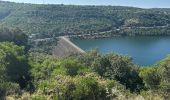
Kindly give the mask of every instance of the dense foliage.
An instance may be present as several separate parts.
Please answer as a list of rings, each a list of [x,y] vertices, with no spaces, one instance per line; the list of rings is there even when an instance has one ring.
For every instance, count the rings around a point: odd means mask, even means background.
[[[125,86],[127,86],[125,87],[131,90],[129,91],[135,92],[133,91],[139,92],[143,87],[143,82],[141,78],[139,76],[139,71],[138,73],[139,68],[135,65],[134,65],[129,57],[124,57],[119,55],[113,54],[102,55],[96,52],[97,51],[92,51],[92,52],[84,56],[80,56],[79,61],[83,63],[95,72],[96,72],[101,76],[105,78],[110,79],[116,80],[118,81]]]
[[[9,27],[19,27],[27,33],[32,34],[39,34],[35,36],[38,38],[46,37],[50,37],[69,34],[83,34],[92,33],[90,34],[101,32],[105,32],[109,31],[111,34],[126,35],[156,35],[154,34],[163,35],[169,35],[170,13],[170,9],[145,9],[129,7],[111,6],[84,6],[62,5],[44,5],[26,4],[22,4],[6,2],[0,1],[0,25]],[[116,29],[120,31],[115,32]],[[154,32],[153,29],[157,29]]]
[[[169,99],[170,88],[169,81],[169,65],[170,61],[169,56],[165,59],[161,61],[157,65],[148,67],[141,67],[134,65],[129,57],[126,57],[115,54],[109,54],[103,55],[94,50],[88,53],[81,55],[75,55],[65,58],[56,58],[52,56],[41,53],[35,52],[29,52],[25,53],[23,47],[18,46],[13,43],[6,42],[2,42],[0,45],[0,73],[1,77],[0,82],[0,97],[3,98],[27,99],[38,100],[45,100],[49,99],[56,100],[90,100],[108,100],[115,99],[120,100],[140,98],[144,98],[147,100],[156,100],[159,98],[165,99]]]
[[[12,29],[8,29],[10,28],[2,27],[4,28],[0,28],[0,42],[8,41],[9,42],[13,42],[18,45],[23,46],[27,46],[28,42],[27,44],[28,40],[28,36],[26,34],[25,35],[23,31],[18,28]]]
[[[28,72],[30,68],[28,63],[27,58],[25,55],[24,51],[24,47],[20,47],[16,45],[13,44],[15,43],[8,43],[2,42],[4,43],[0,43],[0,76],[0,97],[1,97],[6,94],[8,95],[9,94],[12,92],[13,93],[18,93],[17,90],[18,92],[20,88],[24,88],[26,86],[26,82],[27,82],[29,77],[29,73]]]
[[[9,99],[20,100],[127,100],[136,100],[140,99],[153,100],[163,100],[161,99],[170,100],[170,55],[153,66],[144,67],[133,64],[131,58],[116,54],[101,54],[95,50],[79,55],[74,55],[64,58],[57,58],[51,55],[47,54],[55,44],[52,43],[57,41],[54,36],[70,34],[95,33],[96,32],[110,31],[116,34],[127,35],[169,35],[170,11],[169,9],[146,9],[127,7],[99,6],[86,6],[44,5],[22,4],[4,2],[0,1],[0,26],[6,26],[19,27],[24,31],[17,28],[11,29],[2,27],[0,30],[0,99],[4,100]],[[36,33],[42,33],[37,37],[53,37],[53,40],[43,42],[41,40],[29,41],[28,43],[28,38],[23,31],[29,34]],[[32,48],[28,50],[30,44]],[[32,34],[31,38],[33,38]]]
[[[125,56],[121,56],[117,54],[107,54],[103,55],[94,50],[82,55],[73,55],[69,57],[65,58],[56,58],[43,52],[31,50],[25,50],[29,44],[23,44],[22,45],[23,41],[27,41],[27,38],[20,38],[20,35],[15,34],[21,34],[25,36],[22,31],[15,31],[5,28],[4,30],[9,30],[11,31],[1,31],[1,35],[4,37],[5,33],[9,34],[13,34],[14,39],[9,36],[4,39],[4,38],[0,38],[0,47],[0,99],[8,99],[12,98],[17,99],[48,100],[46,99],[61,100],[90,100],[88,99],[97,100],[107,100],[116,99],[120,100],[141,98],[157,100],[158,99],[169,99],[170,88],[169,67],[170,62],[170,58],[169,56],[161,61],[157,64],[153,66],[147,67],[141,67],[136,65],[132,63],[132,59]]]

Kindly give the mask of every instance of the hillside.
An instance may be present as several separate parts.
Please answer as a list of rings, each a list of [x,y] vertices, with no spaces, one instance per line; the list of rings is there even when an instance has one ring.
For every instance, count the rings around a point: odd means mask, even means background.
[[[140,66],[133,63],[133,58],[115,53],[111,53],[103,54],[96,50],[87,51],[86,53],[78,54],[72,54],[67,57],[59,57],[52,55],[53,48],[60,53],[60,51],[66,53],[72,49],[71,52],[80,49],[59,35],[66,35],[70,34],[76,36],[80,36],[100,37],[99,35],[105,36],[124,35],[170,35],[170,9],[145,9],[129,7],[111,6],[84,6],[62,5],[41,5],[4,2],[0,1],[0,100],[170,100],[170,55],[163,59],[153,65],[147,66]],[[160,46],[161,38],[158,42],[156,38],[156,43],[160,47],[152,49],[154,54],[158,49],[164,52],[166,45]],[[141,45],[143,51],[147,51],[143,55],[145,58],[150,55],[143,45],[139,44],[132,40],[134,45]],[[144,42],[149,44],[154,47],[153,41],[149,42],[144,40]],[[29,38],[36,35],[42,39]],[[131,52],[139,51],[141,48],[137,48]],[[68,45],[68,43],[77,49],[75,50]],[[55,37],[53,36],[60,36],[60,40]],[[140,42],[142,40],[132,37]]]
[[[69,34],[83,34],[110,31],[114,34],[134,35],[139,34],[154,35],[158,34],[160,35],[164,34],[169,35],[170,31],[169,27],[170,21],[170,9],[146,9],[129,7],[113,6],[84,6],[62,5],[45,5],[27,4],[15,3],[0,1],[0,26],[13,27],[19,27],[25,32],[29,34],[39,34],[40,37],[46,37],[62,35]],[[114,29],[121,29],[117,32],[115,32]]]

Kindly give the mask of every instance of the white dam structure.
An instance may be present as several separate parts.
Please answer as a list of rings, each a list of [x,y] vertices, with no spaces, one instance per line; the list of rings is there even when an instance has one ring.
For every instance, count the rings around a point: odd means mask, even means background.
[[[80,48],[76,45],[70,41],[70,39],[66,36],[62,36],[58,38],[59,40],[56,47],[55,47],[53,51],[53,55],[59,57],[66,57],[72,54],[82,54],[86,52]]]

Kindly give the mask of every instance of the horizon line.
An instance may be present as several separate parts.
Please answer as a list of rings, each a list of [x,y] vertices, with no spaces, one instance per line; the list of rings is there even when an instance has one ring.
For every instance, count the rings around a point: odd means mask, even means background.
[[[94,5],[86,4],[71,4],[57,3],[48,3],[44,2],[46,3],[41,2],[43,3],[38,3],[24,2],[18,2],[12,1],[0,0],[2,2],[14,3],[23,4],[27,4],[40,5],[64,5],[68,6],[66,5],[70,6],[68,5],[77,6],[111,6],[115,7],[113,6],[126,7],[138,8],[145,9],[156,9],[154,8],[158,9],[156,8],[161,9],[167,9],[165,8],[170,9],[170,7],[143,7],[133,6],[119,5],[112,5],[98,4]]]

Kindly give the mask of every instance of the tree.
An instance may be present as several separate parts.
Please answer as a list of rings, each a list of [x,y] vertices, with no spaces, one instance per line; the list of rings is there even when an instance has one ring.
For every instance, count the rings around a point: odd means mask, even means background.
[[[170,91],[170,55],[168,56],[164,59],[161,61],[160,62],[159,66],[157,70],[159,70],[157,72],[160,76],[161,81],[160,84],[161,89],[162,89],[167,92],[169,93]]]
[[[25,87],[27,79],[29,75],[29,72],[30,68],[28,64],[26,56],[25,57],[24,47],[20,47],[14,44],[14,43],[2,42],[4,43],[0,43],[0,59],[1,57],[0,66],[0,75],[1,79],[3,79],[5,81],[9,81],[19,83],[22,88]]]
[[[159,86],[161,81],[161,77],[160,76],[157,72],[157,67],[151,66],[152,67],[143,68],[140,72],[140,78],[141,76],[144,82],[146,87],[152,89],[157,89]]]
[[[96,57],[96,58],[93,62],[91,67],[92,67],[93,70],[97,72],[97,73],[103,77],[110,79],[113,79],[118,81],[122,84],[126,86],[126,88],[129,88],[132,92],[136,91],[139,92],[143,87],[144,86],[143,81],[139,76],[138,67],[137,67],[134,65],[129,57],[124,57],[119,55],[113,54],[107,54],[109,55],[100,56]]]
[[[28,44],[28,37],[23,31],[18,28],[10,29],[5,27],[1,27],[3,28],[0,28],[0,42],[13,42],[18,45],[21,46],[27,46]]]

